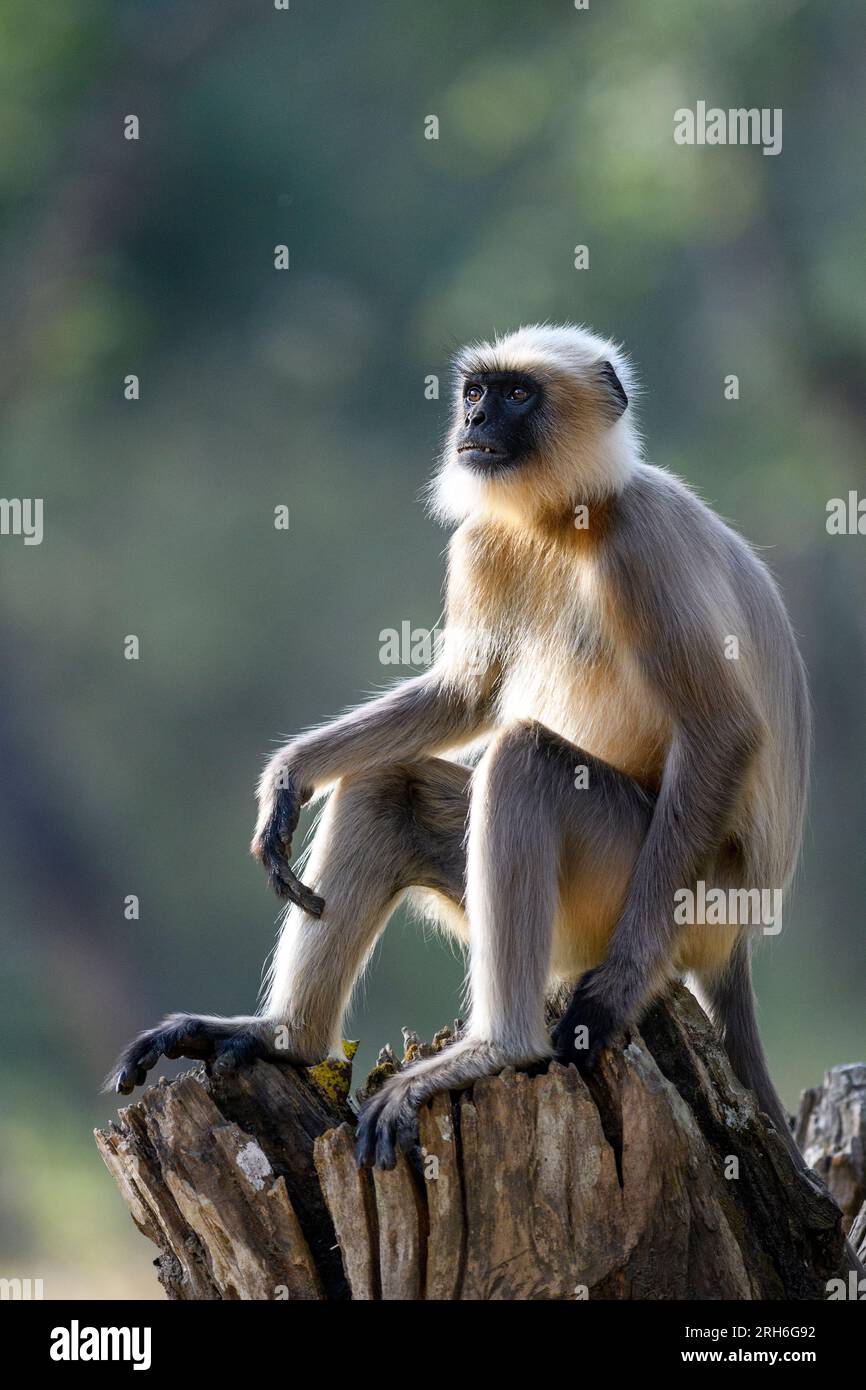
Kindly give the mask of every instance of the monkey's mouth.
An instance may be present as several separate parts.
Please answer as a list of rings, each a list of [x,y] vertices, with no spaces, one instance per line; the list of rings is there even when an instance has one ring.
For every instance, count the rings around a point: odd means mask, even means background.
[[[465,440],[457,445],[457,455],[462,465],[470,471],[486,476],[496,475],[514,467],[515,460],[510,452],[481,440]]]
[[[504,452],[491,446],[481,442],[466,441],[458,445],[457,450],[458,453],[472,453],[485,455],[494,458],[505,458],[506,456]]]

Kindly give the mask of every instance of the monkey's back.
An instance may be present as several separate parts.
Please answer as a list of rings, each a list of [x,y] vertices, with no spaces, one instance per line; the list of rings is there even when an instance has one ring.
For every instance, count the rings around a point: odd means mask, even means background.
[[[785,887],[794,871],[799,853],[808,787],[811,746],[811,717],[805,669],[790,621],[773,576],[748,542],[706,505],[686,484],[659,468],[642,463],[622,495],[623,536],[611,546],[621,576],[637,550],[648,567],[662,570],[655,597],[674,605],[677,597],[691,611],[671,629],[686,678],[697,683],[715,673],[735,695],[745,698],[760,723],[759,745],[749,770],[734,829],[745,854],[746,871],[755,886]],[[701,658],[706,659],[708,671],[701,671]]]

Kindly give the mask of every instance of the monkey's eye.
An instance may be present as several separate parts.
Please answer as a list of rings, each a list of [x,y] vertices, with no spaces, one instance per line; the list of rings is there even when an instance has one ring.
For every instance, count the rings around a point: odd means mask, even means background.
[[[508,392],[508,399],[515,401],[517,403],[524,403],[529,399],[530,393],[528,389],[523,386],[517,385]]]
[[[477,385],[470,385],[465,389],[464,396],[466,400],[474,403],[480,401],[483,393],[481,387]]]

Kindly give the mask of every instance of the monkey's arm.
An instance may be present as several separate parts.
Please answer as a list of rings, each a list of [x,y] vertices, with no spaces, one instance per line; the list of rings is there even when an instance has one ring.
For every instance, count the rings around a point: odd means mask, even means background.
[[[570,1044],[577,1024],[587,1025],[590,1044],[589,1061],[593,1061],[612,1034],[635,1017],[664,979],[673,951],[675,892],[692,886],[702,867],[721,844],[735,809],[746,771],[758,743],[757,727],[746,708],[720,707],[678,725],[670,748],[652,821],[641,849],[605,962],[584,976],[556,1032],[557,1046]]]
[[[447,619],[441,656],[433,668],[330,723],[295,738],[278,750],[266,765],[258,786],[259,813],[251,849],[265,868],[274,891],[320,917],[323,901],[300,882],[290,867],[291,842],[302,806],[321,790],[343,777],[385,764],[407,762],[453,749],[479,738],[494,722],[494,695],[499,665],[495,642],[484,639],[477,627],[477,605],[460,556],[464,545],[461,527],[451,539],[446,602]]]
[[[651,989],[670,955],[676,890],[692,886],[702,867],[721,845],[737,805],[743,781],[759,741],[757,725],[747,708],[720,707],[678,725],[670,748],[652,821],[637,861],[622,914],[603,970],[616,978],[624,1018],[631,1017],[648,985]]]
[[[649,686],[669,713],[672,734],[652,821],[640,852],[605,962],[583,978],[556,1035],[558,1044],[571,1037],[578,1021],[589,1028],[591,1058],[613,1032],[634,1017],[665,977],[673,949],[675,892],[690,887],[729,832],[748,771],[763,736],[763,726],[736,661],[725,659],[724,633],[737,630],[733,616],[721,617],[720,602],[728,584],[723,572],[712,574],[710,552],[706,556],[706,571],[698,577],[679,561],[677,539],[650,515],[651,543],[646,534],[628,539],[628,557],[619,572],[619,600],[631,637],[634,654]]]
[[[482,676],[458,677],[454,669],[443,665],[424,675],[403,682],[393,690],[326,725],[302,735],[286,744],[269,760],[258,786],[259,814],[251,849],[266,869],[273,889],[319,917],[324,903],[298,880],[289,864],[292,836],[298,822],[300,809],[316,792],[343,777],[387,763],[407,762],[459,746],[482,734],[492,721],[489,680]]]

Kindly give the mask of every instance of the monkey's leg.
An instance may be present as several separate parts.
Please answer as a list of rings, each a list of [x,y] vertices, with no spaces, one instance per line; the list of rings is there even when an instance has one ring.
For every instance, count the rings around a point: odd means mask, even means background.
[[[417,1107],[438,1090],[460,1088],[509,1064],[527,1064],[551,1054],[543,1005],[551,973],[555,926],[561,903],[572,898],[572,879],[582,885],[590,908],[601,920],[595,931],[602,946],[613,927],[652,812],[651,799],[631,780],[537,724],[521,723],[504,730],[490,745],[474,776],[470,798],[467,887],[470,945],[470,1013],[466,1036],[435,1058],[426,1059],[391,1079],[363,1110],[358,1129],[358,1161],[391,1168],[396,1160],[396,1147],[409,1148],[415,1142]],[[589,787],[578,789],[574,774],[581,765],[589,769]]]
[[[320,918],[294,905],[286,912],[271,969],[266,1001],[259,1015],[230,1018],[175,1014],[136,1039],[122,1055],[108,1084],[123,1094],[140,1084],[161,1056],[211,1060],[222,1070],[261,1056],[301,1063],[318,1062],[339,1044],[341,1020],[354,986],[397,899],[411,885],[423,885],[460,902],[464,892],[465,858],[463,843],[468,807],[468,768],[433,759],[359,774],[337,783],[314,837],[307,875],[326,902]]]
[[[465,855],[463,844],[468,807],[469,769],[440,759],[357,775],[338,784],[327,807],[313,846],[306,874],[326,903],[322,917],[316,920],[294,905],[287,913],[271,969],[262,1026],[289,1030],[302,1060],[318,1060],[339,1046],[341,1023],[353,989],[398,898],[410,885],[436,889],[459,903],[464,893]]]

